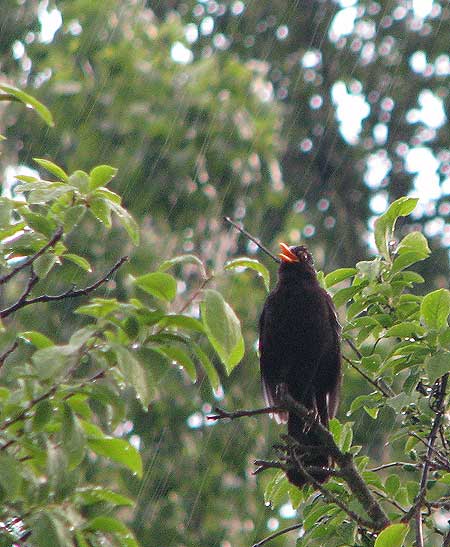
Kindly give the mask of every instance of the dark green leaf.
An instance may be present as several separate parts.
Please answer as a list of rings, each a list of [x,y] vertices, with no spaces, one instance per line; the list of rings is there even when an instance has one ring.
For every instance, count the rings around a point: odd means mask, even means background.
[[[22,482],[21,469],[20,462],[11,456],[3,452],[0,452],[0,485],[7,494],[9,502],[14,502],[19,493]]]
[[[54,414],[54,409],[52,404],[47,400],[49,399],[45,399],[36,404],[32,423],[32,427],[33,431],[41,431],[45,426],[50,421]]]
[[[74,468],[78,466],[84,458],[86,447],[86,441],[84,432],[72,410],[72,408],[66,403],[64,403],[61,410],[62,414],[61,428],[62,440],[62,447],[67,457],[70,468]]]
[[[136,358],[135,354],[124,347],[117,345],[114,349],[117,357],[119,369],[120,369],[126,382],[134,388],[137,396],[145,411],[154,397],[153,387],[150,383],[148,372],[141,362]]]
[[[436,380],[446,373],[450,371],[450,351],[440,350],[435,353],[429,356],[425,360],[425,371],[426,369],[431,385]]]
[[[171,275],[160,272],[154,272],[152,273],[146,274],[135,279],[135,284],[148,293],[162,300],[170,301],[174,299],[176,295],[177,285],[176,280]]]
[[[30,529],[32,530],[33,540],[33,547],[68,547],[72,544],[64,525],[51,513],[47,510],[37,513],[32,519],[30,523]]]

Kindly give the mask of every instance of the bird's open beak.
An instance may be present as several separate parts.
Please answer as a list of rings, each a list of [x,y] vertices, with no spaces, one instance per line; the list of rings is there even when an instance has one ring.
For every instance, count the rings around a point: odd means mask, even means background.
[[[293,253],[289,247],[289,246],[284,243],[280,242],[280,247],[282,251],[282,252],[278,254],[278,255],[283,262],[291,263],[295,262],[299,262],[299,258]]]

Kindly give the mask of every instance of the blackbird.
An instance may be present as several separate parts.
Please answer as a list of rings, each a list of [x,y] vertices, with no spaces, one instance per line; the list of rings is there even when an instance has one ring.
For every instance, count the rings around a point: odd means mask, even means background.
[[[281,242],[280,264],[277,284],[266,300],[260,320],[260,363],[263,393],[267,406],[281,405],[278,396],[283,388],[297,401],[313,412],[317,420],[326,427],[335,415],[339,401],[341,374],[340,327],[331,297],[319,284],[311,255],[305,246],[289,247]],[[278,412],[273,415],[277,423],[288,423],[288,434],[298,442],[297,453],[304,466],[329,468],[331,462],[329,456],[318,449],[320,443],[314,431],[305,427],[304,421],[294,413]],[[292,470],[287,473],[288,481],[302,488],[306,481],[299,471]],[[325,481],[328,477],[325,469],[311,474],[320,482]]]

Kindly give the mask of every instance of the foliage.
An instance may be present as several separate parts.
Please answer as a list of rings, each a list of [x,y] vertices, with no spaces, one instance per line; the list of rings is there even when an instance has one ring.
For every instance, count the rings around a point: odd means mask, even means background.
[[[132,387],[145,412],[157,396],[159,378],[175,363],[195,382],[198,373],[207,375],[214,389],[219,389],[219,376],[204,347],[209,339],[229,374],[242,357],[244,346],[239,320],[219,292],[203,288],[213,277],[196,256],[182,256],[161,264],[161,271],[187,260],[195,262],[200,268],[201,287],[187,298],[176,314],[169,306],[177,294],[177,279],[165,271],[150,272],[132,279],[132,285],[150,297],[133,297],[123,302],[109,295],[93,297],[77,308],[76,313],[88,318],[80,328],[73,327],[68,343],[58,344],[37,329],[16,332],[12,316],[28,306],[86,296],[107,283],[127,259],[122,259],[104,276],[84,288],[72,287],[58,294],[43,293],[43,283],[51,286],[68,261],[90,273],[93,267],[83,256],[70,252],[70,234],[83,231],[83,218],[89,215],[110,229],[112,212],[136,244],[140,238],[137,224],[121,204],[121,197],[105,187],[116,174],[116,169],[106,165],[97,166],[88,173],[78,170],[69,174],[49,160],[36,159],[37,163],[50,174],[50,179],[20,174],[11,197],[2,197],[0,202],[1,268],[0,284],[5,296],[0,314],[4,335],[15,342],[1,354],[0,423],[1,448],[0,494],[2,498],[3,543],[28,539],[35,546],[87,544],[137,545],[132,533],[122,520],[111,516],[110,511],[135,504],[130,498],[92,479],[92,467],[101,468],[115,463],[128,470],[130,477],[142,478],[143,466],[140,451],[128,441],[120,438],[117,431],[127,414],[122,395],[126,387]],[[189,308],[195,296],[201,300],[201,319],[193,317]],[[35,100],[27,100],[39,113],[44,108]],[[19,290],[15,280],[26,287]],[[258,269],[268,278],[263,266]]]

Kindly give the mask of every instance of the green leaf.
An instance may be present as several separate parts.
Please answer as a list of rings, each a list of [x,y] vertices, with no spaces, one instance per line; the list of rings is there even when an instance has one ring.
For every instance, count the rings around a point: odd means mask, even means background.
[[[169,327],[176,327],[188,330],[192,330],[204,334],[205,330],[203,324],[197,319],[189,316],[183,315],[174,314],[165,316],[158,322],[159,326],[164,328]]]
[[[127,210],[123,208],[120,204],[110,201],[111,209],[115,212],[134,244],[137,245],[139,244],[139,228],[136,222]]]
[[[67,547],[73,543],[70,540],[67,536],[67,531],[61,522],[57,519],[46,509],[43,511],[36,514],[32,519],[30,523],[30,528],[33,532],[33,547]]]
[[[21,469],[20,464],[15,458],[3,452],[0,452],[0,485],[7,494],[9,502],[14,502],[19,493],[22,482],[22,477],[20,473]]]
[[[266,505],[271,505],[271,507],[276,507],[288,497],[288,493],[290,486],[285,474],[283,471],[278,471],[274,476],[269,482],[265,490],[264,495],[264,501]]]
[[[326,288],[328,288],[348,278],[353,276],[357,273],[357,269],[353,268],[342,268],[334,271],[326,275],[324,279]]]
[[[131,499],[123,495],[102,487],[88,487],[77,489],[76,496],[82,500],[83,504],[90,505],[103,502],[107,502],[115,506],[134,506],[135,502]]]
[[[56,256],[52,254],[44,254],[39,257],[34,261],[33,266],[35,272],[39,279],[43,279],[46,277],[58,260]]]
[[[61,256],[63,257],[61,258],[69,260],[81,268],[85,271],[90,272],[92,272],[92,269],[88,261],[84,258],[78,255],[70,253],[67,253]]]
[[[119,520],[111,517],[99,516],[92,519],[85,525],[85,529],[95,531],[99,531],[113,533],[126,534],[130,533],[128,528]]]
[[[221,294],[214,290],[208,289],[203,292],[203,299],[200,305],[201,309],[201,316],[208,338],[224,365],[228,375],[240,361],[244,354],[244,343],[241,332],[241,328],[239,320],[230,306],[223,298]]]
[[[130,384],[135,389],[137,397],[141,403],[144,410],[147,410],[150,403],[154,398],[155,395],[150,380],[148,372],[141,362],[135,357],[134,353],[122,346],[117,345],[114,348],[117,358],[119,368],[123,375],[126,382]]]
[[[413,211],[417,204],[418,198],[401,197],[392,203],[386,212],[375,221],[375,241],[380,255],[388,260],[390,259],[388,245],[389,241],[392,239],[396,221],[399,217],[408,215]]]
[[[29,343],[33,344],[36,348],[40,349],[52,346],[54,345],[52,341],[46,336],[39,332],[33,331],[25,331],[18,334],[18,338],[22,339]]]
[[[400,242],[397,248],[396,252],[400,255],[410,252],[422,253],[426,255],[430,255],[431,251],[428,245],[428,241],[422,233],[417,231],[415,231],[406,235]]]
[[[76,313],[80,314],[87,315],[97,318],[105,318],[111,313],[118,310],[120,306],[116,299],[111,299],[95,298],[91,300],[91,303],[80,307],[76,309]]]
[[[62,346],[55,346],[45,347],[36,351],[31,358],[35,369],[40,379],[45,380],[53,379],[62,372],[70,367],[78,357],[78,348],[70,345],[66,345]]]
[[[386,492],[392,496],[395,496],[400,487],[400,479],[397,474],[392,474],[386,479],[385,484],[385,488]]]
[[[33,158],[34,161],[49,172],[56,176],[58,180],[60,180],[64,182],[68,182],[68,176],[66,172],[62,168],[50,161],[45,159],[39,158]]]
[[[163,272],[175,265],[182,263],[196,263],[199,267],[202,278],[206,279],[207,275],[205,267],[201,259],[194,255],[190,254],[181,255],[165,261],[159,266],[158,270]]]
[[[54,411],[53,405],[47,400],[49,399],[44,399],[37,404],[35,408],[34,415],[32,421],[32,427],[33,431],[41,431],[45,426],[51,419],[53,417]]]
[[[103,187],[96,189],[93,193],[96,197],[100,197],[119,205],[121,204],[121,198],[119,195],[104,187]]]
[[[420,313],[426,325],[432,329],[439,329],[447,325],[447,318],[450,312],[450,291],[446,289],[439,289],[424,296],[421,304]]]
[[[199,345],[194,342],[191,342],[192,347],[196,354],[201,364],[207,375],[211,385],[214,390],[217,391],[220,385],[220,381],[219,376],[216,370],[208,356]]]
[[[175,278],[168,274],[160,272],[154,272],[152,273],[146,274],[135,279],[135,284],[149,294],[166,301],[171,301],[176,297],[177,285]]]
[[[89,189],[91,191],[104,186],[109,183],[116,174],[117,173],[117,169],[108,165],[100,165],[92,169],[89,175],[90,176]]]
[[[433,384],[435,381],[446,373],[450,371],[450,351],[440,350],[435,353],[431,355],[426,357],[424,365],[428,375],[431,384]]]
[[[339,307],[344,304],[351,300],[353,296],[361,290],[361,286],[353,286],[345,288],[340,290],[333,295],[333,300],[335,307]]]
[[[88,193],[89,189],[89,177],[87,173],[81,170],[77,170],[70,175],[68,179],[68,183],[73,186],[77,188],[82,194]]]
[[[402,547],[405,539],[408,532],[408,525],[401,523],[395,523],[397,524],[392,524],[383,530],[378,536],[375,542],[374,547]]]
[[[95,216],[95,218],[105,225],[108,229],[111,228],[112,222],[111,217],[111,213],[110,202],[104,198],[96,197],[89,201],[89,209],[91,213]]]
[[[9,85],[4,84],[0,84],[0,90],[5,92],[14,97],[27,106],[35,110],[38,114],[50,127],[54,127],[54,121],[51,112],[41,103],[36,99],[30,95],[26,93],[21,90]]]
[[[62,437],[62,447],[68,459],[70,468],[73,469],[79,465],[83,459],[85,454],[86,441],[84,432],[77,418],[74,414],[71,407],[66,403],[64,403],[61,410],[62,412],[61,431]]]
[[[422,261],[428,258],[428,254],[422,252],[412,251],[410,252],[406,252],[396,257],[394,260],[392,268],[392,273],[396,273],[401,271],[413,264],[418,263],[416,262]]]
[[[175,346],[161,346],[160,349],[168,358],[174,361],[184,368],[187,373],[192,381],[195,382],[197,378],[197,374],[194,362],[192,360],[187,353],[182,350],[182,349]]]
[[[238,258],[230,261],[225,264],[224,270],[229,270],[238,268],[245,269],[251,269],[257,272],[262,278],[267,292],[271,291],[270,290],[270,275],[268,269],[261,263],[257,260],[244,257],[242,258]]]
[[[387,330],[384,336],[387,337],[392,337],[409,338],[413,337],[422,336],[425,334],[425,329],[416,321],[411,321],[398,324],[391,327]]]
[[[142,462],[140,454],[133,446],[124,440],[120,439],[103,437],[104,438],[88,437],[88,445],[94,452],[111,460],[124,465],[134,473],[135,473],[140,477],[142,477]]]

